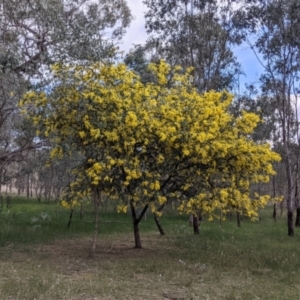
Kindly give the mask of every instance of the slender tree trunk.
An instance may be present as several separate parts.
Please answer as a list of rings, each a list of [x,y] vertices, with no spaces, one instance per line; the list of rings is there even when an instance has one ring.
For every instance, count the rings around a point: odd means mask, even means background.
[[[299,206],[296,210],[296,218],[295,225],[296,227],[300,227],[300,208]]]
[[[300,227],[300,208],[298,196],[298,183],[296,180],[295,192],[295,196],[296,212],[296,216],[295,225],[296,227]],[[298,174],[298,164],[297,166],[297,176]]]
[[[193,214],[193,224],[194,234],[198,234],[200,233],[199,230],[199,224],[200,226],[199,222],[199,218],[197,214]]]
[[[134,232],[135,244],[135,248],[139,248],[138,249],[142,248],[140,237],[139,228],[139,224],[136,219],[133,223]]]
[[[33,195],[33,174],[31,174],[30,187],[30,196],[32,199]]]
[[[294,236],[294,232],[293,211],[294,207],[293,196],[293,189],[292,168],[292,164],[290,154],[289,143],[290,139],[290,135],[288,119],[288,104],[289,104],[287,99],[285,99],[284,102],[283,108],[282,131],[282,138],[284,146],[284,152],[285,156],[284,159],[286,171],[287,179],[287,197],[286,201],[287,205],[287,219],[288,235],[290,236]]]
[[[71,224],[73,213],[73,209],[71,209],[69,219],[69,221],[67,225],[67,228],[68,230]]]
[[[241,227],[241,217],[240,212],[237,212],[237,223],[238,227]]]
[[[290,236],[294,236],[294,230],[293,213],[293,205],[292,192],[291,194],[292,188],[292,183],[291,174],[287,174],[291,176],[289,177],[288,175],[288,188],[287,205],[287,219],[288,235]]]
[[[274,199],[276,196],[276,183],[275,176],[273,176],[272,180],[273,194]],[[274,221],[277,221],[277,205],[278,204],[274,203],[273,208],[273,217]]]
[[[278,204],[274,203],[273,208],[273,217],[274,221],[277,221],[277,205]]]
[[[293,216],[293,211],[289,211],[288,209],[287,216],[288,221],[287,219],[288,231],[288,235],[290,236],[294,236],[294,231]]]
[[[134,234],[135,244],[135,248],[142,248],[141,243],[139,231],[139,223],[136,217],[136,213],[135,208],[132,202],[130,202],[130,206],[131,210],[133,225]]]
[[[158,215],[154,215],[154,219],[159,231],[161,235],[165,235],[165,232],[160,222],[158,217],[156,216]]]
[[[159,231],[161,235],[165,235],[165,232],[159,220],[159,218],[155,213],[154,215],[154,219]],[[165,205],[166,204],[162,204],[158,209],[158,212],[161,212],[163,209]]]
[[[142,248],[140,236],[139,229],[139,224],[142,219],[148,208],[148,204],[144,207],[139,217],[136,216],[136,211],[134,205],[132,201],[130,201],[130,205],[132,217],[134,234],[135,244],[135,248],[139,248],[138,249]]]
[[[99,191],[95,187],[93,194],[94,213],[94,233],[93,237],[92,246],[90,250],[89,257],[92,258],[93,258],[95,253],[96,247],[97,238],[99,227],[99,197],[100,199]]]
[[[26,177],[26,192],[27,200],[30,196],[30,185],[29,174],[27,174]]]

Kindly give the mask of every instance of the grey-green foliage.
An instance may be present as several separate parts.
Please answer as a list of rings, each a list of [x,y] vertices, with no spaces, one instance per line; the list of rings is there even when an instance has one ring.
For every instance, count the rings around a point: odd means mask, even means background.
[[[25,126],[24,120],[20,116],[19,110],[16,104],[26,89],[26,81],[21,77],[13,72],[8,71],[4,73],[0,73],[0,166],[1,172],[0,181],[2,184],[10,180],[11,174],[15,174],[9,165],[14,164],[24,159],[28,152],[33,146],[33,135],[30,131],[30,126]],[[17,168],[13,168],[15,172]]]
[[[133,49],[130,50],[127,54],[124,59],[125,64],[132,70],[137,73],[140,77],[142,82],[145,83],[149,82],[153,82],[155,79],[152,73],[148,68],[149,63],[151,62],[151,58],[148,57],[147,48],[144,47],[146,46],[139,45],[135,45]]]
[[[264,69],[261,79],[261,89],[263,95],[275,99],[278,110],[279,119],[281,148],[283,153],[283,161],[285,165],[287,188],[288,228],[288,233],[291,237],[294,233],[293,224],[294,197],[295,193],[295,183],[298,176],[298,168],[295,168],[294,158],[295,152],[294,145],[298,143],[296,157],[300,154],[299,148],[298,101],[298,96],[300,89],[300,2],[296,0],[252,0],[249,4],[245,6],[245,28],[250,29],[253,35],[254,39],[252,46],[261,56]]]
[[[48,200],[52,199],[56,200],[59,199],[61,193],[71,181],[72,177],[71,170],[78,163],[79,157],[66,157],[49,162],[49,153],[50,149],[48,146],[47,148],[39,149],[30,153],[25,161],[18,163],[19,172],[15,176],[14,184],[17,190],[30,196],[31,194],[39,200],[44,199]]]
[[[300,71],[300,2],[296,0],[275,0],[271,1],[261,1],[250,7],[248,12],[256,22],[256,26],[254,27],[255,37],[254,45],[259,53],[263,56],[263,63],[265,67],[264,73],[261,78],[262,88],[263,92],[276,94],[280,93],[287,96],[293,94],[298,94],[300,90],[299,80]]]
[[[29,156],[30,151],[43,144],[41,140],[35,138],[35,133],[29,123],[24,121],[17,104],[25,91],[37,87],[44,89],[48,87],[52,79],[50,75],[50,65],[54,63],[64,63],[73,62],[84,63],[94,61],[111,62],[116,56],[116,46],[124,34],[126,29],[129,26],[132,16],[125,0],[2,0],[0,4],[0,170],[0,183],[7,182],[22,172],[19,167],[18,162],[26,160]]]
[[[113,46],[123,35],[131,20],[131,14],[125,0],[99,0],[95,1],[89,0],[5,0],[0,3],[0,38],[2,46],[1,62],[2,68],[9,67],[15,71],[19,72],[35,74],[42,64],[48,65],[55,62],[80,60],[83,61],[104,61],[113,56],[114,52]]]
[[[249,93],[241,96],[236,97],[231,106],[231,110],[232,114],[238,117],[242,111],[251,112],[256,114],[260,116],[260,121],[251,136],[252,139],[257,142],[261,142],[272,141],[273,146],[281,142],[280,137],[280,133],[279,129],[280,125],[280,119],[278,107],[276,99],[263,95],[253,94]]]
[[[156,58],[163,58],[173,65],[177,64],[183,66],[184,68],[192,66],[194,69],[195,85],[200,92],[213,89],[217,90],[228,89],[232,88],[235,83],[235,79],[239,72],[239,66],[230,47],[232,45],[241,42],[241,36],[238,35],[231,20],[231,16],[234,12],[230,1],[171,0],[164,1],[156,0],[143,0],[148,8],[145,16],[147,32],[151,35],[148,41],[148,45],[155,49],[155,54]]]

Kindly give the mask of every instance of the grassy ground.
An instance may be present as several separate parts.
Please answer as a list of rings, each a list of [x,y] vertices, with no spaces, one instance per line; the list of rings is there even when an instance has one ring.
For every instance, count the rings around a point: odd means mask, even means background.
[[[12,208],[1,210],[0,218],[0,299],[190,299],[300,299],[300,283],[297,275],[300,268],[300,257],[298,253],[300,234],[297,229],[295,237],[288,237],[284,217],[280,218],[276,223],[271,220],[271,210],[262,211],[262,222],[252,223],[244,221],[241,228],[237,227],[235,222],[225,222],[221,225],[217,222],[203,222],[199,236],[194,236],[188,224],[188,217],[166,214],[161,221],[168,235],[163,237],[159,235],[150,216],[141,223],[142,250],[133,249],[133,237],[131,231],[130,216],[112,213],[101,213],[102,225],[100,231],[95,259],[88,259],[88,253],[91,245],[92,217],[87,211],[83,219],[79,220],[79,212],[75,213],[73,222],[69,230],[66,230],[69,214],[54,204],[49,205],[20,199],[14,199]]]

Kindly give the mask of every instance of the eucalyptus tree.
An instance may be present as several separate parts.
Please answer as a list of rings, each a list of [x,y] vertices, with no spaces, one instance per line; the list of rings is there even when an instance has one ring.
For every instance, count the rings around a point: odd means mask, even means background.
[[[260,60],[264,70],[260,80],[262,93],[264,96],[271,97],[276,100],[280,122],[280,139],[282,144],[287,184],[287,197],[288,235],[293,237],[294,233],[293,216],[297,169],[292,158],[295,154],[292,148],[296,142],[298,146],[296,155],[299,159],[299,149],[297,108],[297,100],[300,88],[300,27],[300,2],[296,0],[252,0],[249,5],[245,4],[244,17],[245,15],[243,26],[248,29],[252,34],[249,42]]]
[[[100,0],[94,1],[86,0],[5,0],[0,3],[0,25],[1,39],[5,49],[1,61],[2,68],[10,67],[11,70],[27,74],[36,75],[43,71],[39,67],[60,61],[68,62],[76,60],[85,61],[103,61],[113,56],[114,46],[117,40],[122,37],[131,20],[131,14],[125,0],[116,0],[112,1]]]
[[[153,73],[149,70],[148,66],[153,60],[149,54],[149,50],[147,45],[143,45],[137,44],[139,45],[134,45],[134,46],[127,54],[124,59],[124,62],[128,67],[130,69],[140,76],[141,82],[145,83],[150,82],[154,82],[155,78],[153,75]]]
[[[111,62],[117,54],[116,45],[123,35],[131,20],[131,14],[125,0],[114,0],[110,1],[102,0],[2,0],[0,4],[0,139],[0,158],[1,180],[2,184],[14,177],[17,169],[13,164],[25,159],[30,151],[43,144],[40,139],[35,139],[35,132],[30,129],[30,125],[25,123],[19,113],[17,103],[23,93],[32,88],[41,89],[49,89],[52,80],[50,66],[54,63],[66,63],[75,62],[83,64],[92,61]]]
[[[154,58],[163,58],[173,65],[180,65],[185,68],[194,67],[194,83],[199,92],[214,90],[230,89],[234,86],[237,76],[240,71],[240,67],[231,49],[232,45],[242,42],[242,37],[235,28],[233,20],[236,13],[230,1],[170,0],[166,1],[152,0],[143,0],[148,9],[145,15],[147,32],[150,34],[147,44],[148,48],[152,49]]]

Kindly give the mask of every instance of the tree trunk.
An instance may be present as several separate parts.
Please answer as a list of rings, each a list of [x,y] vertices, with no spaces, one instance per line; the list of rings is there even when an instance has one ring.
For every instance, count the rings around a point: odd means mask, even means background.
[[[287,215],[287,219],[288,231],[288,235],[290,236],[294,236],[293,215],[293,211],[289,211],[288,209]]]
[[[241,227],[241,217],[240,212],[237,212],[237,223],[238,227]]]
[[[193,215],[193,224],[194,234],[199,234],[199,219],[198,215],[194,214]]]
[[[135,248],[141,249],[142,248],[141,243],[139,231],[139,224],[142,219],[148,208],[148,204],[144,207],[139,217],[137,219],[136,212],[134,205],[132,201],[130,201],[130,205],[132,217],[134,234],[135,244]]]
[[[158,219],[157,215],[154,215],[154,219],[159,231],[161,235],[165,235],[164,229],[163,229],[161,224],[160,223],[159,219]]]
[[[273,194],[274,199],[276,196],[276,183],[275,176],[273,176],[272,180]],[[273,208],[273,217],[274,221],[277,221],[277,205],[278,204],[274,203]]]
[[[71,209],[69,219],[69,221],[67,225],[67,228],[68,230],[71,224],[73,213],[73,209]]]
[[[290,151],[289,146],[290,136],[289,127],[287,123],[287,115],[286,117],[287,112],[285,110],[283,116],[285,117],[282,121],[282,138],[284,146],[284,159],[286,171],[287,181],[287,196],[286,200],[287,206],[287,219],[288,235],[290,236],[294,236],[294,232],[293,211],[294,207],[293,194],[293,188],[292,165]],[[287,109],[287,105],[283,108]]]
[[[298,183],[296,179],[295,194],[295,199],[296,211],[296,215],[295,226],[298,227],[300,226],[300,205],[298,195]],[[297,177],[298,175],[298,163],[297,165]]]
[[[164,229],[163,228],[161,224],[157,215],[155,213],[154,215],[154,219],[159,231],[161,235],[165,235]],[[158,209],[157,211],[160,212],[162,211],[165,205],[166,204],[162,204]]]
[[[93,237],[92,246],[90,250],[89,257],[92,258],[94,257],[96,246],[98,232],[99,226],[99,190],[95,188],[93,194],[94,213],[94,233]]]
[[[134,233],[135,244],[135,248],[141,249],[142,247],[140,238],[139,229],[139,224],[136,219],[133,223]]]
[[[274,221],[277,221],[277,207],[276,202],[273,206],[273,217]]]
[[[290,193],[289,193],[287,201],[287,219],[288,235],[292,237],[293,235],[294,237],[294,230],[293,213],[293,206],[292,197]]]
[[[296,212],[296,218],[295,225],[296,227],[300,227],[300,207],[297,207]]]
[[[136,213],[135,208],[132,202],[130,202],[130,206],[131,210],[133,224],[134,236],[135,244],[135,248],[142,248],[141,243],[139,231],[139,223],[136,217]]]
[[[26,192],[27,200],[30,196],[30,185],[29,174],[27,174],[26,177]]]

